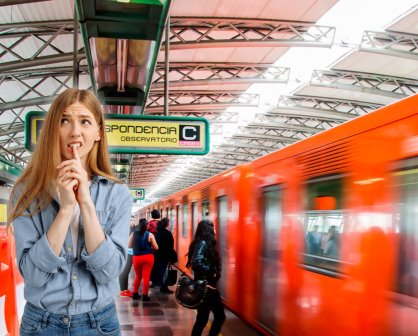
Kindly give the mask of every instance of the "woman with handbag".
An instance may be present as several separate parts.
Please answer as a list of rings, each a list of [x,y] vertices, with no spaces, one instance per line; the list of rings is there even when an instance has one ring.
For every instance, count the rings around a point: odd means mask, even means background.
[[[193,327],[191,336],[200,336],[208,322],[210,310],[214,315],[214,319],[209,332],[209,336],[214,336],[219,334],[226,317],[223,304],[219,293],[216,287],[218,281],[221,275],[221,263],[219,254],[217,250],[217,243],[215,237],[214,224],[208,220],[202,220],[198,224],[194,238],[189,247],[188,256],[186,267],[191,267],[194,274],[194,280],[206,280],[208,284],[208,291],[205,299],[198,309],[197,314],[196,321]]]
[[[174,250],[174,239],[172,234],[168,228],[169,224],[169,220],[166,216],[158,222],[157,227],[157,231],[156,238],[159,248],[156,254],[156,263],[159,271],[159,275],[160,293],[171,294],[174,292],[169,289],[167,285],[164,281],[164,275],[167,269],[168,264],[177,262],[177,260],[173,260],[172,255],[177,253]]]

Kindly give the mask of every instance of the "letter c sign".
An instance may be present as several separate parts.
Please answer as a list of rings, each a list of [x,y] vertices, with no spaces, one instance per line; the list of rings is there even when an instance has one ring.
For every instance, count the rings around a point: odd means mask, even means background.
[[[188,125],[180,125],[180,141],[200,141],[200,126],[198,126],[192,125],[194,126]]]

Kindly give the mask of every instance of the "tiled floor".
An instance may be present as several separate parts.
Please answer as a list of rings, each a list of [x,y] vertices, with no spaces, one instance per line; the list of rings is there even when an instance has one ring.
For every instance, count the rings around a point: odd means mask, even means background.
[[[149,302],[135,301],[128,297],[118,297],[116,301],[123,334],[123,336],[141,335],[142,336],[190,336],[195,319],[196,311],[184,308],[175,301],[174,294],[161,294],[158,288],[153,288],[150,293],[151,299]],[[221,335],[226,336],[255,336],[260,335],[230,312],[226,310],[227,319],[222,329]],[[203,335],[206,335],[209,329],[207,327]],[[209,317],[211,322],[212,316]]]

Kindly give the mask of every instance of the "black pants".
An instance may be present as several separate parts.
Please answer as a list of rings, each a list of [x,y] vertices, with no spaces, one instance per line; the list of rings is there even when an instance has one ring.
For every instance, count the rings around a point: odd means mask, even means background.
[[[218,291],[209,289],[207,295],[205,302],[198,308],[196,320],[192,332],[192,336],[200,336],[202,333],[208,321],[210,311],[213,311],[214,319],[209,332],[209,336],[215,336],[219,334],[226,317],[225,315],[224,308],[220,295]]]
[[[128,289],[128,284],[129,274],[132,267],[132,255],[128,254],[127,259],[125,266],[123,270],[119,276],[119,280],[120,288],[121,291]]]

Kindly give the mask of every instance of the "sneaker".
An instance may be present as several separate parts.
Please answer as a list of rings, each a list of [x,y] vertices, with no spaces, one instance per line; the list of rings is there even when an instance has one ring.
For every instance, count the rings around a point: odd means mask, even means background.
[[[151,300],[149,295],[142,295],[142,301],[150,301]]]
[[[140,300],[141,299],[141,295],[140,295],[137,293],[133,293],[132,298],[134,300]]]
[[[120,296],[127,297],[132,297],[132,292],[129,290],[125,290],[120,292]]]

